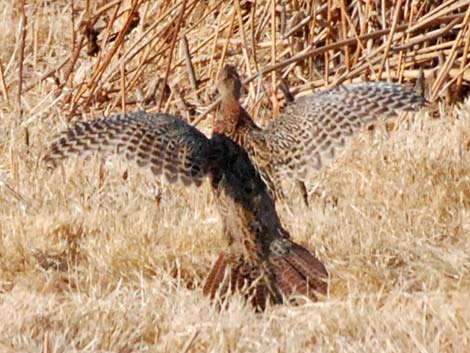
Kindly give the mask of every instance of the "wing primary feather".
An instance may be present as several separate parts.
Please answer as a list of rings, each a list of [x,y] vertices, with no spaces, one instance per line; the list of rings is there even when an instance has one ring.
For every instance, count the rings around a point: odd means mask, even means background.
[[[186,184],[194,183],[199,186],[209,170],[207,157],[210,146],[209,139],[198,130],[177,117],[165,114],[148,114],[144,112],[138,112],[133,114],[117,115],[88,122],[80,122],[76,123],[61,133],[51,145],[49,151],[43,159],[47,164],[53,167],[62,160],[72,156],[80,156],[85,157],[97,152],[104,157],[109,157],[113,155],[124,155],[128,160],[133,161],[140,167],[148,167],[156,175],[164,175],[169,182],[174,182],[181,180]]]

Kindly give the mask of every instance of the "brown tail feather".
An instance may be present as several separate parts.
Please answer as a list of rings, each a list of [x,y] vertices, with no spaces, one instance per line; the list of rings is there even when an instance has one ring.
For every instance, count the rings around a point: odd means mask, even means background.
[[[221,284],[223,284],[225,277],[225,273],[227,266],[226,253],[221,253],[216,261],[213,266],[207,278],[205,285],[203,289],[203,294],[210,297],[213,300]],[[221,289],[220,292],[224,292],[229,288],[225,288],[225,290]],[[227,287],[226,285],[223,287]]]
[[[204,295],[208,296],[212,299],[216,298],[217,294],[223,301],[229,293],[240,293],[250,300],[254,307],[260,310],[264,310],[266,303],[270,300],[271,292],[263,274],[260,269],[242,261],[228,260],[231,258],[226,254],[222,252],[210,271],[203,290]],[[230,268],[230,273],[227,272]]]
[[[303,276],[293,267],[284,259],[280,259],[277,263],[276,269],[274,270],[274,274],[276,283],[280,290],[286,298],[290,297],[297,292],[304,293],[307,291],[307,285]],[[317,299],[315,295],[310,296],[312,300],[316,301]]]
[[[287,254],[280,256],[275,254],[274,267],[274,273],[277,286],[281,289],[282,293],[287,297],[294,295],[304,295],[316,301],[318,293],[325,295],[327,291],[327,285],[328,273],[322,263],[312,254],[308,250],[297,244],[291,242]]]
[[[244,261],[240,258],[234,260],[224,253],[220,255],[210,272],[203,290],[204,294],[214,299],[218,293],[223,300],[228,293],[239,292],[250,300],[254,307],[263,311],[268,302],[272,304],[282,304],[284,299],[296,295],[304,295],[316,302],[318,293],[326,294],[328,273],[322,263],[306,249],[286,239],[281,239],[282,248],[280,252],[273,252],[268,259],[261,264],[252,264]],[[230,267],[230,274],[226,271]]]
[[[297,271],[298,271],[307,282],[309,290],[313,290],[322,294],[326,294],[327,290],[327,282],[329,275],[323,264],[311,253],[305,248],[295,243],[291,243],[292,245],[289,253],[286,257],[287,262]]]

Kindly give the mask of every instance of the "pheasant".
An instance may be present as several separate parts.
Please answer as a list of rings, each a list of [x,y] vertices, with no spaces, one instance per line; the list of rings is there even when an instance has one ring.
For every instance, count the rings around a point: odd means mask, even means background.
[[[171,183],[179,181],[186,185],[193,184],[200,186],[205,176],[209,179],[224,226],[224,235],[227,241],[227,248],[218,258],[208,276],[203,292],[213,299],[223,299],[230,293],[239,292],[246,296],[258,310],[263,310],[268,303],[279,304],[298,295],[303,295],[313,300],[317,300],[318,293],[326,294],[328,274],[324,266],[311,252],[291,240],[288,232],[281,224],[272,199],[265,185],[243,149],[224,135],[216,134],[209,139],[202,133],[178,117],[165,114],[148,114],[143,111],[127,115],[118,115],[89,122],[78,122],[63,132],[52,144],[43,160],[54,168],[59,161],[74,155],[86,156],[95,153],[106,157],[116,154],[124,155],[128,160],[135,161],[138,166],[150,168],[154,175],[163,175]]]
[[[227,64],[223,70],[218,88],[221,99],[221,108],[214,120],[213,133],[225,134],[244,148],[275,199],[284,198],[280,182],[285,179],[296,181],[303,189],[304,202],[308,205],[308,197],[304,184],[312,180],[314,174],[336,158],[340,152],[346,148],[348,142],[362,126],[375,122],[378,118],[396,115],[400,111],[411,111],[416,110],[426,104],[425,99],[402,85],[381,82],[375,83],[364,83],[347,85],[301,97],[288,105],[280,116],[271,121],[265,130],[256,125],[251,117],[240,103],[242,83],[235,67]]]

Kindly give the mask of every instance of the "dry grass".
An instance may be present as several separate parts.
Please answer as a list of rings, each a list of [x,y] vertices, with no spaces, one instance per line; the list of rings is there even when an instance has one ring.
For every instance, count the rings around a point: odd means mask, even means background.
[[[59,67],[72,53],[70,8],[69,1],[37,1],[26,6],[27,26],[23,61],[23,90],[17,102],[21,51],[21,8],[4,2],[0,5],[1,59],[3,81],[0,115],[0,351],[11,352],[137,351],[290,352],[308,351],[357,352],[470,352],[470,111],[468,104],[451,108],[441,106],[438,120],[425,112],[403,118],[396,131],[387,135],[379,129],[372,136],[364,132],[345,156],[320,176],[325,190],[339,200],[335,208],[318,202],[310,209],[303,208],[299,195],[294,194],[288,206],[280,206],[282,220],[295,239],[312,247],[332,275],[330,293],[324,301],[297,306],[278,306],[258,315],[239,298],[231,298],[228,309],[218,312],[202,294],[202,281],[223,245],[220,222],[208,186],[185,188],[160,183],[146,173],[117,161],[69,161],[55,172],[49,172],[38,162],[51,136],[64,127],[69,118],[88,118],[112,111],[158,106],[160,91],[147,102],[138,102],[136,88],[140,86],[146,96],[158,77],[164,78],[168,63],[168,54],[155,56],[131,85],[132,72],[122,75],[118,57],[170,6],[170,2],[138,3],[141,22],[122,42],[97,84],[107,96],[100,101],[93,93],[93,73],[118,39],[99,54],[103,58],[89,58],[82,49],[68,79],[66,67],[40,82],[41,75]],[[175,83],[201,113],[212,103],[206,98],[222,60],[238,63],[248,73],[246,55],[252,60],[253,52],[243,53],[243,38],[230,4],[215,8],[225,15],[196,24],[202,13],[190,0],[186,26],[197,25],[188,38],[190,49],[207,39],[206,31],[234,20],[234,34],[225,59],[220,55],[228,33],[222,32],[217,42],[209,41],[192,58],[200,80],[199,95],[192,95],[184,59],[177,46],[168,78],[173,89],[165,101],[170,112],[186,110],[177,106]],[[247,102],[255,116],[268,116],[277,103],[269,88],[257,92],[255,83],[249,87]],[[312,65],[285,68],[298,92],[327,82],[325,71],[312,85],[302,86],[299,76],[314,77]],[[260,69],[273,62],[269,20],[258,41],[257,63]],[[129,70],[143,64],[147,46],[125,67]],[[270,3],[261,2],[257,8],[255,30],[265,10],[269,17]],[[284,61],[283,50],[291,45],[279,38],[275,62]],[[384,72],[394,77],[393,63],[401,62],[397,54],[391,55]],[[86,12],[86,1],[75,1],[77,29],[80,15]],[[338,71],[329,69],[328,78],[351,71],[338,66]],[[170,47],[172,41],[153,40],[154,44]],[[251,27],[248,21],[244,40],[250,41]],[[462,61],[456,60],[449,69],[458,70]],[[157,25],[154,34],[168,24],[169,20]],[[209,0],[203,7],[207,9],[218,3]],[[386,35],[375,48],[388,43]],[[125,96],[120,92],[123,81],[127,88]],[[116,74],[116,82],[102,83]],[[452,54],[450,45],[443,60]],[[77,33],[75,47],[81,41]]]

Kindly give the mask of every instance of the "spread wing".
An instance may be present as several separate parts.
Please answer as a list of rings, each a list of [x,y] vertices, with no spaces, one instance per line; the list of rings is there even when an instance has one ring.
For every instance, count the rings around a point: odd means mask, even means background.
[[[59,161],[74,155],[87,156],[96,153],[106,157],[116,154],[123,155],[129,160],[135,161],[139,167],[148,167],[156,175],[164,175],[169,182],[182,181],[185,185],[193,183],[199,185],[210,170],[211,156],[211,147],[210,140],[202,133],[176,116],[164,114],[148,114],[143,111],[127,115],[117,115],[88,122],[79,122],[62,132],[52,144],[43,161],[55,167]]]
[[[254,135],[253,145],[259,143],[265,145],[270,151],[271,164],[275,166],[277,178],[287,177],[303,181],[309,181],[314,173],[336,158],[345,147],[356,131],[364,125],[372,123],[381,117],[393,116],[402,111],[415,111],[426,103],[425,99],[401,84],[380,83],[366,83],[349,85],[301,97],[286,107],[285,111],[265,129],[262,137],[263,141],[258,141]]]

